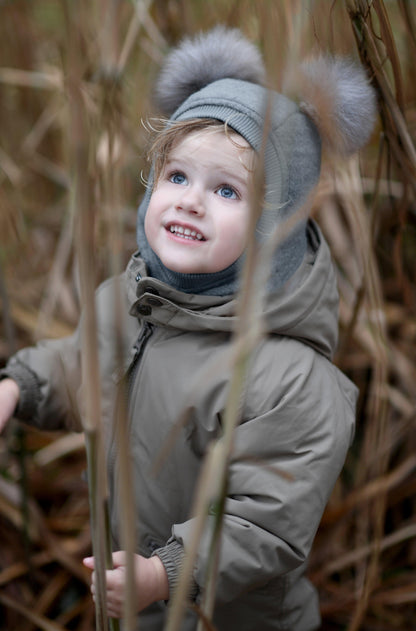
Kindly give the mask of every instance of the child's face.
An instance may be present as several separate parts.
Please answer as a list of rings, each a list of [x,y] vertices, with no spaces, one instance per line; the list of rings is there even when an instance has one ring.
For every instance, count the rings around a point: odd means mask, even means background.
[[[224,269],[238,259],[245,249],[249,214],[249,182],[251,174],[253,151],[242,137],[236,136],[236,144],[220,130],[208,133],[194,132],[188,135],[172,149],[151,197],[145,220],[145,233],[150,246],[168,269],[182,273],[213,273]]]

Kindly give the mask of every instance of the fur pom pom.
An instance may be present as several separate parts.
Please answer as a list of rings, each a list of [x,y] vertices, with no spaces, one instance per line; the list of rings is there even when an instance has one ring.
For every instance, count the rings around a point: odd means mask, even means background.
[[[366,144],[372,132],[377,112],[376,95],[368,80],[363,68],[346,58],[332,58],[323,56],[303,64],[300,95],[303,101],[299,107],[311,118],[319,130],[324,147],[332,153],[347,156],[354,154]]]
[[[265,71],[261,55],[256,46],[246,39],[238,29],[229,29],[222,26],[218,26],[208,32],[199,35],[193,38],[186,38],[167,56],[155,87],[155,100],[156,104],[163,114],[170,116],[190,95],[217,80],[224,78],[233,78],[261,84],[265,81]]]

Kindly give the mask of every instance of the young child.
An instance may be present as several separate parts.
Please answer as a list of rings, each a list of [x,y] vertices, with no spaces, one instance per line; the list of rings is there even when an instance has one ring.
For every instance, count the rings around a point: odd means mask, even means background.
[[[356,152],[369,138],[375,115],[375,98],[362,70],[347,61],[322,59],[305,67],[305,101],[301,107],[264,87],[265,74],[259,52],[236,31],[219,27],[204,35],[184,42],[168,57],[157,84],[158,106],[171,118],[157,138],[151,154],[153,165],[146,193],[138,213],[138,251],[131,259],[123,278],[125,366],[129,396],[129,430],[135,493],[140,519],[136,569],[141,630],[163,629],[167,601],[173,594],[192,529],[191,505],[202,461],[209,443],[222,433],[222,417],[228,394],[230,337],[235,323],[235,299],[247,241],[252,176],[261,153],[265,119],[268,137],[264,150],[264,209],[257,224],[256,239],[261,243],[278,227],[297,213],[298,221],[274,253],[264,310],[264,335],[252,354],[240,423],[236,430],[222,533],[214,622],[219,631],[313,630],[320,627],[318,596],[305,575],[308,557],[320,519],[353,437],[356,388],[331,362],[337,340],[337,290],[329,249],[317,225],[307,219],[304,207],[319,178],[322,141],[346,155]],[[3,427],[13,413],[20,419],[45,429],[81,429],[82,387],[78,331],[70,338],[19,351],[4,369],[0,386],[0,423]],[[117,449],[112,428],[119,377],[112,335],[115,320],[112,279],[97,289],[98,332],[112,527],[115,549],[119,547],[119,525]],[[124,594],[125,556],[122,551],[114,552],[114,570],[107,571],[107,600],[110,616],[121,617]],[[190,599],[200,602],[208,554],[201,547],[195,564]],[[179,419],[187,419],[157,474],[150,472],[163,442]],[[196,614],[189,609],[182,629],[196,629]],[[93,569],[92,557],[84,563]]]

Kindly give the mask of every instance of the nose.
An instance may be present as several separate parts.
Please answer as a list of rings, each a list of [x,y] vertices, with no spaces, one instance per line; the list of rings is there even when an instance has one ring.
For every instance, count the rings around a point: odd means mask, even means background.
[[[203,193],[197,185],[188,185],[181,193],[174,205],[176,210],[186,212],[197,215],[203,215],[205,212],[205,208],[203,198]]]

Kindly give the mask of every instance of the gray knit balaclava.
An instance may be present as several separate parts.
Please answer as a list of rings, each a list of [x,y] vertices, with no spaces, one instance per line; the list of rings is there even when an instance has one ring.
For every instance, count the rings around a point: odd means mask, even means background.
[[[367,141],[373,127],[376,112],[375,97],[362,68],[344,59],[322,57],[303,66],[303,102],[300,106],[282,95],[265,87],[265,72],[259,50],[237,30],[218,27],[193,39],[186,39],[168,55],[156,85],[156,99],[159,109],[173,121],[185,121],[204,118],[222,121],[243,137],[257,153],[264,151],[265,199],[263,212],[257,224],[256,237],[260,244],[280,225],[300,210],[295,226],[279,245],[274,257],[270,280],[271,291],[280,288],[293,274],[302,262],[306,249],[307,200],[319,180],[322,142],[338,154],[349,155],[359,150]],[[144,231],[144,219],[152,192],[152,174],[145,195],[139,208],[137,236],[141,255],[145,261],[150,275],[184,292],[217,295],[231,295],[237,291],[239,260],[223,271],[210,274],[180,274],[166,268],[149,246]],[[266,118],[267,140],[263,150],[262,146]]]

